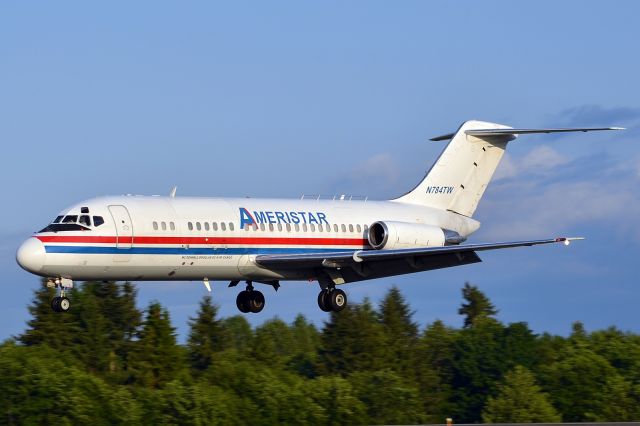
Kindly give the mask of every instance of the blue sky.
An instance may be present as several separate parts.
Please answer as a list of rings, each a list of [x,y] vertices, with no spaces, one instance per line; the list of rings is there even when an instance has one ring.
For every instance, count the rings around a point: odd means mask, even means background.
[[[99,194],[166,194],[176,184],[180,195],[296,197],[303,193],[349,193],[382,199],[403,193],[419,180],[443,147],[427,139],[456,129],[466,118],[494,121],[518,127],[615,125],[629,128],[625,133],[522,137],[512,144],[476,214],[484,226],[471,238],[474,242],[555,236],[560,234],[585,235],[587,240],[568,247],[545,247],[485,253],[482,264],[355,284],[346,288],[352,302],[369,296],[375,303],[394,283],[406,294],[421,325],[439,318],[459,327],[460,289],[466,280],[478,285],[497,304],[501,321],[527,321],[536,332],[568,333],[572,321],[582,320],[589,330],[613,325],[637,332],[638,280],[640,185],[640,58],[637,54],[639,4],[635,2],[544,1],[528,2],[374,2],[114,2],[104,3],[64,2],[3,2],[0,6],[0,136],[4,159],[1,174],[5,203],[0,212],[0,266],[5,273],[0,308],[0,339],[21,332],[28,317],[26,308],[39,281],[15,265],[14,252],[20,242],[70,204]],[[204,291],[201,283],[139,283],[141,307],[155,298],[168,307],[182,337]],[[300,311],[320,325],[325,317],[316,306],[317,285],[286,283],[276,295],[266,288],[267,306],[260,316],[248,316],[254,324],[277,315],[288,321]],[[214,282],[214,295],[223,315],[235,314],[235,290]]]

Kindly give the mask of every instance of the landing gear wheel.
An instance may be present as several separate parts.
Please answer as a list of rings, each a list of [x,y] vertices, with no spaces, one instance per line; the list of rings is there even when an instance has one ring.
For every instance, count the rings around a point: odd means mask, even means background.
[[[264,294],[259,291],[252,291],[248,293],[248,302],[249,310],[253,313],[258,313],[262,311],[265,305],[265,299]]]
[[[325,312],[330,312],[331,310],[330,306],[328,302],[330,292],[326,289],[319,291],[318,298],[318,305],[321,310]]]
[[[338,289],[334,289],[329,295],[329,305],[332,311],[336,312],[340,312],[346,307],[347,303],[347,298],[346,293],[342,290]]]
[[[69,310],[70,306],[70,302],[68,298],[64,297],[60,297],[59,299],[60,299],[58,304],[59,312],[66,312]]]
[[[236,299],[236,304],[238,309],[243,313],[249,313],[250,309],[248,301],[249,298],[248,291],[244,290],[240,292],[239,292]]]
[[[51,307],[54,312],[61,312],[60,305],[61,297],[54,297],[51,302]]]

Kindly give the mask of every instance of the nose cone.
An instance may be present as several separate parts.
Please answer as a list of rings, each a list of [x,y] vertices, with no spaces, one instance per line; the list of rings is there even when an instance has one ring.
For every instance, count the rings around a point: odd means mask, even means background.
[[[43,244],[38,238],[31,237],[24,242],[18,249],[16,253],[16,259],[19,265],[24,269],[29,272],[36,274],[44,267],[46,252]]]

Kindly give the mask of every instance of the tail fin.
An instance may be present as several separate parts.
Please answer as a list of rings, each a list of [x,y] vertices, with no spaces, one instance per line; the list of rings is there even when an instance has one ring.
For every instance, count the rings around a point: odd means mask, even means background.
[[[452,139],[422,181],[410,192],[394,200],[395,201],[423,205],[451,211],[468,217],[472,216],[502,157],[508,142],[516,138],[518,134],[547,133],[605,130],[623,130],[615,127],[599,128],[556,129],[516,129],[500,124],[478,121],[467,121],[454,133],[431,139],[436,141]]]

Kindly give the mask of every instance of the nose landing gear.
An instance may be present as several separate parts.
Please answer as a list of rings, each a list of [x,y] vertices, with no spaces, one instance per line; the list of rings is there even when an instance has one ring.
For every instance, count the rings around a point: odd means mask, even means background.
[[[54,297],[51,302],[51,306],[54,312],[65,312],[69,310],[70,306],[70,302],[68,298],[64,297]]]
[[[318,296],[318,305],[322,311],[327,312],[339,312],[343,310],[347,305],[347,298],[346,294],[343,290],[329,287],[328,288],[321,290]]]
[[[47,287],[54,287],[60,289],[60,296],[54,297],[51,302],[51,307],[54,312],[67,312],[70,308],[70,303],[69,299],[65,295],[67,288],[73,288],[73,281],[69,279],[63,278],[55,278],[47,282]]]

